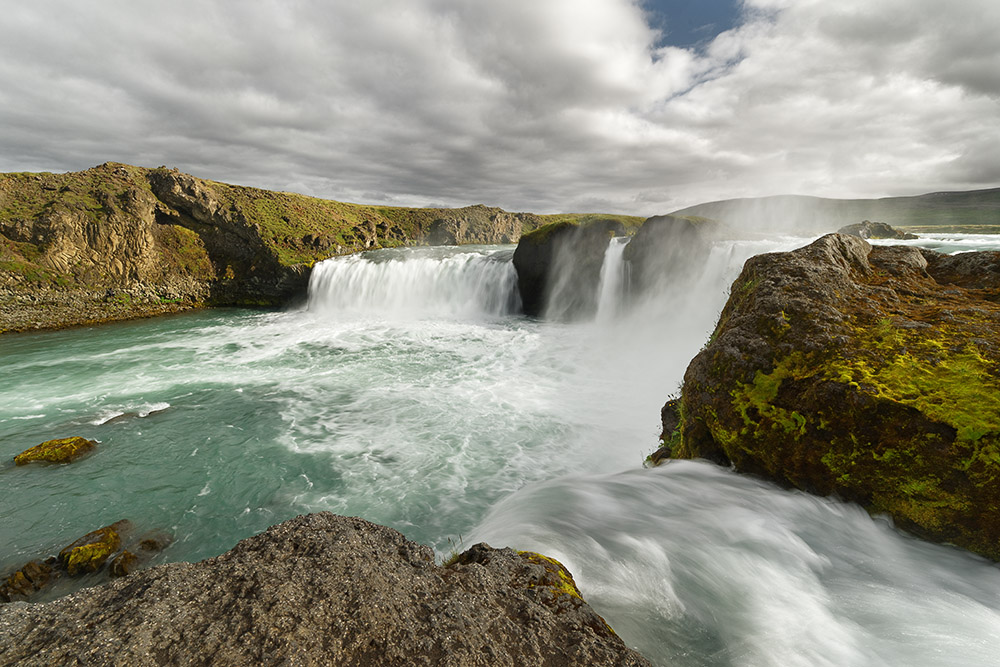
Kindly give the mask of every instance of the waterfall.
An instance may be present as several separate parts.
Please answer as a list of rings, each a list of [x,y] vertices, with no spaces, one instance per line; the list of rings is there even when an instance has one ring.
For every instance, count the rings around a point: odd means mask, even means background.
[[[309,284],[308,311],[388,315],[400,317],[496,317],[520,312],[516,273],[511,262],[512,250],[436,247],[380,250],[322,261],[314,267]]]
[[[626,276],[627,267],[623,261],[624,249],[630,239],[626,237],[614,237],[610,241],[602,264],[599,281],[596,320],[601,321],[606,321],[614,317],[618,312],[621,305],[625,287],[627,283]]]

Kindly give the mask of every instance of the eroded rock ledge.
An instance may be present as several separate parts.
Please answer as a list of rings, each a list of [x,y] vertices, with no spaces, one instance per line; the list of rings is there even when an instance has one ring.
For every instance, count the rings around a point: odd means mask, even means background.
[[[794,252],[764,254],[746,261],[709,343],[686,370],[680,403],[665,407],[663,440],[673,457],[706,458],[804,490],[859,502],[872,512],[890,514],[900,526],[929,539],[956,544],[994,559],[1000,559],[1000,252],[968,253],[952,256],[910,247],[874,247],[857,237],[832,234]]]
[[[304,665],[647,665],[651,664],[626,646],[580,596],[570,574],[555,561],[533,554],[476,545],[447,567],[436,565],[431,549],[411,542],[394,530],[357,519],[322,513],[297,517],[241,542],[228,553],[196,564],[178,563],[150,568],[104,586],[84,590],[47,604],[7,604],[0,615],[0,663],[27,665],[75,664]]]

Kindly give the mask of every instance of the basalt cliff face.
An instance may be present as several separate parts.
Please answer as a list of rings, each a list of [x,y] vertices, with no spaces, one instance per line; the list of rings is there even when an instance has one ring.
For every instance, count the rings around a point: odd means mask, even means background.
[[[0,332],[47,328],[158,314],[205,305],[279,306],[305,294],[311,263],[331,256],[382,247],[423,244],[516,243],[521,234],[542,224],[542,217],[481,206],[458,209],[417,209],[355,205],[208,181],[166,168],[148,169],[109,162],[86,171],[63,174],[0,174]]]
[[[224,555],[195,564],[175,563],[139,571],[117,581],[42,604],[12,603],[4,606],[0,618],[0,663],[26,665],[81,664],[166,665],[415,665],[550,666],[593,665],[648,666],[649,662],[627,647],[582,598],[569,572],[554,560],[537,554],[475,545],[447,566],[436,565],[431,549],[408,541],[396,531],[361,520],[322,513],[295,518],[243,541]]]
[[[858,502],[873,512],[890,514],[901,527],[932,540],[956,544],[996,560],[1000,555],[1000,252],[981,252],[950,256],[910,247],[874,247],[858,237],[833,234],[793,252],[760,255],[749,260],[735,283],[711,340],[687,367],[680,401],[665,405],[663,442],[672,457],[709,459],[801,489]]]

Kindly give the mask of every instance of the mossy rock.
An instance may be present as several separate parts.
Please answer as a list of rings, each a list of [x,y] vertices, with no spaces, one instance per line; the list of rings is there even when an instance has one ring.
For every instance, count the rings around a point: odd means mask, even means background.
[[[872,246],[856,236],[827,235],[804,249],[752,257],[735,283],[710,343],[688,366],[682,391],[680,437],[670,453],[675,458],[704,458],[807,491],[858,502],[872,512],[890,514],[900,527],[931,540],[956,544],[996,560],[1000,554],[1000,252],[982,252],[953,257],[914,248]]]
[[[58,557],[60,563],[71,577],[90,572],[95,572],[102,567],[107,560],[121,548],[122,540],[119,532],[130,528],[130,522],[123,520],[91,532],[77,540],[59,552]]]
[[[90,452],[96,447],[97,442],[80,437],[69,437],[47,441],[26,450],[14,458],[15,464],[19,466],[38,461],[54,463],[69,463],[76,460]]]
[[[44,561],[37,560],[31,561],[9,576],[0,589],[0,602],[8,602],[18,600],[27,600],[31,595],[45,587],[57,574],[50,563]]]

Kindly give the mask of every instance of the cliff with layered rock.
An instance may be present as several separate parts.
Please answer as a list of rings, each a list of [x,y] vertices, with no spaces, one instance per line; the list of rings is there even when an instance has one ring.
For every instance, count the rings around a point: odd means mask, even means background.
[[[746,262],[707,346],[689,363],[679,402],[665,405],[663,442],[670,457],[704,458],[817,494],[833,494],[894,518],[899,526],[931,540],[956,544],[994,559],[1000,559],[1000,263],[1000,252],[968,253],[952,256],[910,247],[872,246],[858,237],[831,234],[797,251],[759,255]]]
[[[173,563],[140,571],[106,585],[82,590],[52,602],[37,604],[9,603],[0,615],[0,663],[26,665],[80,664],[291,665],[599,665],[646,666],[651,664],[629,648],[582,598],[570,573],[557,561],[538,554],[476,545],[444,566],[436,565],[431,549],[411,542],[394,530],[359,520],[322,513],[295,518],[242,541],[226,554],[198,563]]]
[[[523,233],[544,223],[545,217],[481,206],[458,209],[420,209],[356,205],[214,182],[165,168],[150,169],[111,162],[80,173],[0,174],[0,332],[63,326],[150,315],[206,305],[279,306],[305,293],[311,264],[331,256],[375,248],[419,244],[515,243]]]

